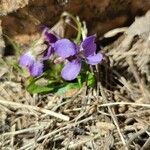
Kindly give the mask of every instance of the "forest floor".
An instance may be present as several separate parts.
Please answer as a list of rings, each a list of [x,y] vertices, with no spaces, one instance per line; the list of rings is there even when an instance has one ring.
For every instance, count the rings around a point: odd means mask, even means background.
[[[129,149],[134,150],[149,150],[150,144],[150,62],[150,11],[146,15],[136,19],[129,27],[123,28],[117,28],[106,33],[97,43],[106,42],[101,47],[101,52],[104,54],[105,58],[102,64],[98,65],[93,69],[96,76],[96,88],[89,88],[85,85],[79,90],[70,90],[62,95],[48,94],[44,95],[36,94],[29,94],[26,90],[24,84],[25,78],[22,77],[15,64],[17,63],[18,59],[16,55],[5,56],[0,58],[0,149],[3,150],[11,149],[28,150],[37,149],[35,150],[57,149],[66,150],[64,149],[103,150],[111,149],[114,150],[125,150]]]

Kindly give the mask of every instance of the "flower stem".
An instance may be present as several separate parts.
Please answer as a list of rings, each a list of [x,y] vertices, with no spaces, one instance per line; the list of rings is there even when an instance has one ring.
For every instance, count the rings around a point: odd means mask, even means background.
[[[77,27],[78,30],[76,31],[78,31],[77,36],[75,41],[78,43],[79,43],[82,35],[82,26],[80,20],[79,22],[79,18],[74,17],[73,15],[67,12],[65,12],[60,16],[63,17],[67,17],[68,16],[69,17],[76,23]]]

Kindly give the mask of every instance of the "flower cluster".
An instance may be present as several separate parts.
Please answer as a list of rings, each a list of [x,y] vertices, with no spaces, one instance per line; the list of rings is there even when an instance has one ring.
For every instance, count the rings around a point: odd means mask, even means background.
[[[61,75],[64,80],[66,80],[70,81],[75,79],[78,75],[80,73],[82,61],[86,62],[86,63],[91,65],[95,65],[101,62],[103,58],[102,54],[100,53],[96,53],[96,47],[95,40],[96,36],[94,35],[88,37],[83,40],[80,45],[78,45],[71,41],[67,39],[61,39],[54,34],[49,32],[47,28],[43,31],[41,38],[36,42],[33,47],[23,54],[21,56],[19,62],[20,66],[23,67],[27,68],[30,74],[34,77],[40,76],[43,72],[43,67],[44,67],[43,63],[44,61],[49,59],[51,55],[55,53],[61,61],[63,61],[65,64],[61,72]]]
[[[24,68],[27,68],[31,76],[35,77],[40,76],[43,72],[44,65],[43,64],[44,60],[50,59],[49,58],[54,51],[54,44],[58,39],[53,33],[49,33],[47,28],[46,27],[43,31],[41,38],[26,52],[21,55],[19,61],[19,65]]]

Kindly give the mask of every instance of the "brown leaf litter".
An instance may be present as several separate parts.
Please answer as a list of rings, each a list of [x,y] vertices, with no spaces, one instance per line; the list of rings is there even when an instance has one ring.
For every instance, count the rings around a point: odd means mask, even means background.
[[[51,94],[45,95],[31,95],[24,89],[23,78],[13,67],[12,62],[16,60],[15,56],[7,57],[0,60],[0,113],[0,149],[16,149],[23,150],[34,149],[39,150],[44,149],[59,149],[63,150],[68,149],[81,149],[86,150],[95,149],[97,150],[102,149],[123,150],[127,149],[136,150],[149,150],[150,140],[150,88],[149,84],[150,80],[150,32],[149,28],[150,21],[148,12],[145,16],[136,19],[130,27],[122,29],[115,29],[115,32],[111,31],[104,37],[113,36],[119,32],[123,32],[121,36],[113,43],[104,47],[101,51],[105,54],[106,58],[102,64],[93,68],[97,82],[96,88],[92,89],[85,86],[79,91],[71,97],[59,96]]]

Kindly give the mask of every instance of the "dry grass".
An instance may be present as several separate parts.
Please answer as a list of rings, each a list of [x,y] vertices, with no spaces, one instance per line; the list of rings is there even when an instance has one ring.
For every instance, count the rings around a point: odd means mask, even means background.
[[[85,86],[74,95],[70,96],[63,95],[59,96],[50,94],[48,95],[31,95],[25,90],[22,82],[23,80],[19,73],[15,71],[10,64],[10,60],[13,61],[13,57],[2,59],[1,58],[0,83],[0,149],[9,149],[30,150],[34,149],[38,150],[47,149],[79,149],[88,150],[110,149],[115,150],[134,149],[144,150],[149,149],[150,145],[150,95],[149,88],[150,76],[149,72],[150,56],[150,30],[145,33],[141,33],[138,37],[132,36],[127,32],[122,35],[113,43],[107,46],[102,50],[106,56],[106,60],[100,65],[93,68],[97,82],[97,88],[93,89],[90,89]]]

